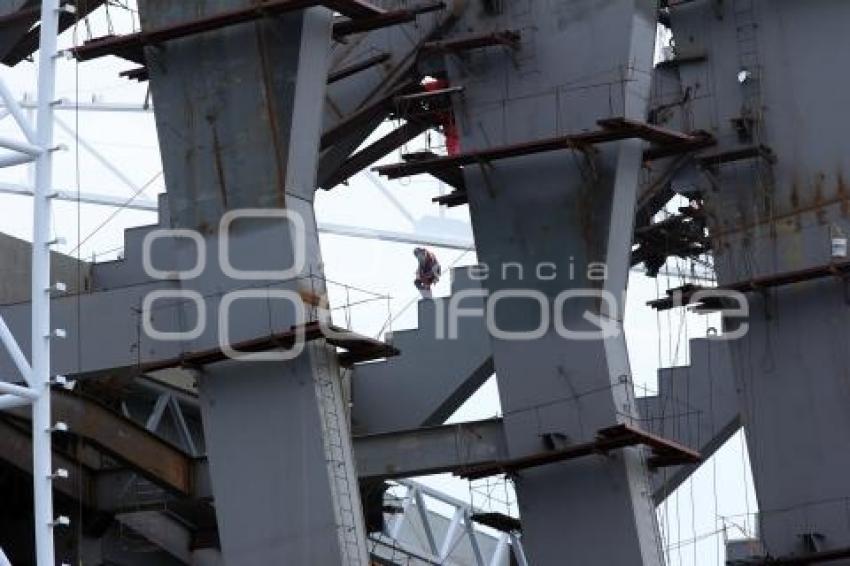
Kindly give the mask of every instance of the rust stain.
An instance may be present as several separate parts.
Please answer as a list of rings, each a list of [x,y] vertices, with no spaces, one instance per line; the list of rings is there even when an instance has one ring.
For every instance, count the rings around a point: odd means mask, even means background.
[[[307,305],[325,309],[329,308],[329,301],[327,296],[323,294],[319,294],[303,288],[299,288],[297,292],[302,300]]]
[[[814,203],[819,206],[824,200],[823,190],[826,178],[826,176],[822,173],[818,173],[815,178],[814,187]],[[815,210],[816,220],[817,222],[822,225],[826,223],[826,211],[822,207]]]
[[[287,156],[283,149],[278,130],[278,121],[273,98],[274,91],[271,76],[271,71],[267,55],[267,45],[265,39],[264,27],[262,23],[258,23],[255,27],[257,33],[259,56],[261,64],[263,84],[263,95],[268,118],[274,152],[274,160],[277,177],[276,189],[279,208],[284,208],[286,200],[285,194],[286,166],[284,162]]]
[[[221,146],[219,137],[215,123],[215,117],[208,114],[207,119],[211,129],[213,142],[213,154],[217,176],[219,183],[219,192],[221,199],[222,205],[225,210],[228,208],[228,203],[226,183],[225,178],[223,162],[221,154]]]
[[[792,183],[792,188],[790,197],[791,205],[792,209],[797,209],[800,205],[799,188],[797,180],[796,181],[796,177]]]
[[[194,174],[197,156],[197,144],[195,132],[195,107],[191,98],[188,92],[184,91],[185,97],[183,107],[185,110],[185,131],[174,130],[178,136],[182,138],[185,144],[185,151],[183,155],[186,173],[184,185],[185,193],[184,197],[189,205],[192,216],[192,222],[196,227],[200,220],[199,213],[197,187],[197,176]],[[180,222],[179,217],[175,221]]]
[[[822,173],[818,173],[815,178],[814,187],[813,185],[814,193],[814,203],[821,203],[823,200],[823,189],[825,182],[826,176]]]
[[[805,213],[816,212],[820,209],[835,204],[840,204],[844,207],[849,205],[847,196],[837,196],[823,201],[798,208],[788,213],[778,215],[770,219],[751,222],[742,221],[742,223],[736,227],[730,228],[716,234],[715,237],[743,232],[762,226],[770,222],[779,221],[789,219],[799,224],[801,216]]]
[[[838,184],[836,193],[841,201],[841,212],[842,216],[847,217],[850,212],[850,204],[847,199],[847,187],[844,178],[843,174],[840,170],[837,175],[837,180]]]

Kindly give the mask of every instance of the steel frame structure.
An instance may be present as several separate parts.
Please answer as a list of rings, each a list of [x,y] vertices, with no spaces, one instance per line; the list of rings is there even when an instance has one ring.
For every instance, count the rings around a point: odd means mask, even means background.
[[[49,396],[30,389],[40,383],[35,378],[42,378],[43,391],[49,391],[50,375],[49,291],[50,283],[49,265],[44,266],[50,259],[49,244],[50,208],[51,198],[59,198],[61,193],[53,191],[49,157],[51,152],[54,122],[52,111],[53,85],[52,80],[47,90],[40,81],[38,112],[38,130],[28,144],[10,140],[0,140],[0,145],[16,152],[9,157],[9,164],[14,164],[35,161],[37,165],[36,181],[32,190],[18,187],[23,194],[33,193],[34,199],[36,235],[33,244],[33,367],[29,368],[29,374],[32,382],[28,388],[12,385],[2,385],[10,402],[19,403],[18,397],[30,398],[36,406],[33,413],[34,450],[38,450],[38,434],[44,431],[47,440],[48,468],[46,473],[41,472],[39,466],[44,460],[36,460],[34,470],[37,510],[37,530],[43,525],[38,518],[38,510],[44,509],[44,504],[39,505],[38,492],[45,487],[49,497],[51,489],[52,470],[49,466],[50,421],[46,426],[39,424],[38,416],[50,418]],[[451,527],[455,533],[463,526],[471,530],[469,514],[457,511]],[[43,44],[42,59],[49,62],[50,71],[55,65],[55,33],[52,46]],[[443,559],[448,542],[437,547],[432,534],[429,538],[432,553]],[[420,511],[424,508],[421,493],[414,490],[413,498],[414,504]],[[14,115],[16,108],[8,96],[9,114]],[[10,350],[17,364],[23,356],[16,355],[14,348],[10,345]],[[45,26],[51,26],[56,17],[54,12],[53,20],[45,18],[43,22]],[[118,176],[131,188],[136,187],[118,172]],[[40,66],[40,73],[43,77],[47,64]],[[39,543],[39,564],[42,564],[41,547]],[[26,365],[18,364],[25,376]],[[513,535],[507,535],[503,547]],[[82,195],[73,200],[82,201]],[[423,516],[423,522],[427,528],[427,521]],[[53,553],[51,540],[49,552]],[[52,529],[54,521],[48,522]],[[37,358],[37,349],[42,355]],[[11,338],[7,342],[15,343]],[[6,328],[6,334],[11,335]]]
[[[472,505],[449,496],[418,482],[398,479],[395,483],[404,488],[404,494],[401,499],[401,511],[388,526],[386,535],[401,552],[408,552],[412,555],[420,551],[406,547],[401,539],[402,529],[410,520],[409,515],[416,515],[423,529],[428,547],[427,555],[418,558],[431,564],[451,564],[451,555],[461,540],[467,539],[471,547],[476,566],[498,566],[511,553],[519,566],[529,566],[522,544],[522,534],[516,531],[502,532],[492,555],[487,558],[479,546],[476,536],[482,533],[475,527],[474,516],[480,511]],[[443,537],[437,537],[431,524],[430,516],[436,513],[428,508],[426,497],[432,499],[440,504],[451,508],[451,521],[448,529]],[[381,543],[384,537],[372,536],[372,541]]]
[[[358,239],[375,240],[393,243],[433,247],[461,251],[472,251],[475,247],[474,240],[435,234],[425,234],[420,231],[406,232],[395,230],[387,230],[319,221],[319,233]],[[52,192],[54,200],[157,213],[159,205],[153,198],[126,198],[95,190],[75,191],[54,188]],[[52,106],[54,111],[69,111],[153,114],[152,106],[118,103],[76,103],[72,101],[62,100]],[[104,154],[80,136],[80,146],[107,169],[115,174],[124,186],[134,191],[139,191],[139,186],[120,172],[120,168],[109,160]],[[20,183],[0,182],[0,195],[33,196],[33,188]],[[384,187],[380,178],[369,170],[362,170],[362,174],[379,189],[384,197],[397,204],[392,194]],[[37,102],[22,100],[17,103],[21,109],[32,109],[38,106]],[[71,133],[70,128],[56,116],[56,122],[62,130]],[[697,280],[713,281],[711,277],[699,275]],[[0,120],[12,114],[7,109]],[[6,107],[5,101],[0,99],[0,107]],[[634,271],[643,272],[643,268],[635,267]],[[660,275],[668,274],[668,270],[661,270]]]
[[[53,566],[55,562],[53,532],[55,525],[68,525],[68,518],[53,516],[53,480],[67,476],[67,472],[52,468],[52,433],[63,428],[51,422],[51,376],[50,345],[52,338],[65,336],[63,330],[52,331],[50,320],[50,296],[52,291],[50,269],[50,248],[55,241],[51,240],[52,210],[53,137],[54,133],[53,106],[55,87],[59,18],[60,10],[73,11],[73,7],[60,4],[59,0],[43,0],[41,8],[40,42],[38,70],[38,90],[37,121],[34,127],[1,79],[0,96],[24,135],[25,141],[1,139],[0,146],[9,151],[0,160],[0,166],[5,167],[35,162],[35,181],[33,191],[33,235],[31,293],[32,347],[30,364],[4,321],[0,320],[0,338],[12,357],[26,384],[22,386],[4,382],[0,384],[0,407],[6,408],[25,405],[32,405],[33,472],[36,563],[40,566]]]

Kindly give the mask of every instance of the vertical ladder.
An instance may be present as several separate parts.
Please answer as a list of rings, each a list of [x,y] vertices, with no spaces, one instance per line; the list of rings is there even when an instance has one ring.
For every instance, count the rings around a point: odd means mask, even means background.
[[[350,473],[353,468],[351,449],[346,444],[349,440],[348,430],[340,385],[338,367],[331,357],[336,355],[334,349],[322,341],[318,341],[307,346],[313,349],[315,368],[317,396],[323,429],[324,449],[334,496],[338,525],[340,545],[345,564],[358,565],[362,563],[361,558],[365,552],[365,532],[358,528],[358,523],[362,521],[359,508],[355,504],[359,499],[356,482]]]
[[[755,0],[734,0],[734,20],[736,28],[736,41],[738,49],[739,70],[749,73],[749,77],[742,82],[743,94],[743,100],[742,117],[753,119],[754,137],[757,137],[761,126],[762,112],[761,87],[762,71],[759,55],[758,44],[758,23],[755,8]]]
[[[759,21],[756,6],[757,0],[734,0],[733,5],[736,40],[738,52],[739,72],[747,74],[741,77],[742,99],[741,120],[747,124],[754,145],[759,147],[764,146],[764,105],[762,93],[763,69],[759,52]],[[767,159],[762,158],[754,160],[753,171],[762,214],[772,215],[772,165]]]

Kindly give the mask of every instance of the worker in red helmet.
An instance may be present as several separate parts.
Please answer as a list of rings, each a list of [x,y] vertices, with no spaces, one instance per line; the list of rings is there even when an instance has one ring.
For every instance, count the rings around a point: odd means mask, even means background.
[[[451,109],[445,111],[441,111],[436,114],[436,120],[439,125],[441,130],[445,137],[446,143],[446,149],[448,156],[453,156],[460,153],[460,144],[458,128]],[[423,87],[426,92],[435,92],[448,89],[450,85],[447,79],[442,78],[424,81]]]
[[[432,294],[431,287],[439,281],[441,274],[441,266],[435,255],[430,251],[424,248],[418,247],[412,251],[418,262],[418,266],[414,285],[420,292],[423,298],[432,298]]]

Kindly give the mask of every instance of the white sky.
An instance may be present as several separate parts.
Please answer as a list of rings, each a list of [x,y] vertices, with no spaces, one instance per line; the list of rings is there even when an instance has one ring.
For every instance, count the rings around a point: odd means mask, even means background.
[[[755,528],[747,514],[757,509],[741,434],[735,436],[660,508],[660,522],[670,565],[723,565],[723,525],[731,539]],[[411,246],[325,235],[321,238],[328,279],[393,297],[352,308],[351,322],[354,329],[374,335],[386,320],[390,310],[395,318],[392,329],[416,328],[415,290],[411,285],[414,263]],[[371,180],[360,174],[349,185],[317,196],[317,214],[320,221],[390,230],[471,237],[466,207],[443,211],[429,201],[442,189],[437,181],[427,178],[383,184],[403,206],[403,211],[393,204]],[[627,337],[635,382],[651,391],[655,389],[657,368],[688,364],[687,339],[705,336],[708,323],[704,318],[676,313],[659,317],[644,304],[669,287],[681,285],[679,280],[651,279],[633,272],[626,315]],[[57,116],[138,187],[155,179],[139,198],[152,199],[164,189],[154,122],[152,113],[106,113],[61,111]],[[63,251],[72,252],[82,240],[81,257],[114,257],[121,249],[124,228],[155,222],[155,214],[72,203],[56,203],[54,231],[68,240]],[[147,87],[118,77],[118,72],[132,65],[111,57],[80,65],[66,59],[59,62],[58,95],[68,100],[143,103]],[[129,199],[135,192],[83,148],[77,153],[76,137],[57,127],[57,141],[70,147],[56,157],[55,182],[58,189],[106,194]],[[28,240],[31,234],[31,203],[28,197],[0,195],[0,231]],[[453,416],[453,421],[487,418],[499,414],[498,392],[493,378]],[[14,69],[2,68],[2,77],[20,98],[34,98],[35,64],[23,63]],[[466,501],[471,498],[468,483],[449,477],[433,477],[423,481]],[[436,250],[444,266],[472,264],[476,259],[473,252]],[[0,171],[0,183],[29,184],[27,166]],[[124,32],[132,25],[125,13],[112,8],[113,23]],[[92,19],[96,37],[109,30],[102,12]],[[0,121],[0,136],[17,135],[11,118]],[[333,304],[340,305],[347,301],[343,288],[331,288]],[[449,278],[445,276],[435,294],[448,294]],[[73,40],[71,32],[65,34],[59,45],[68,46]],[[349,296],[352,303],[366,296],[355,292]],[[475,498],[475,504],[487,504],[482,498]],[[399,160],[396,153],[386,161]]]

